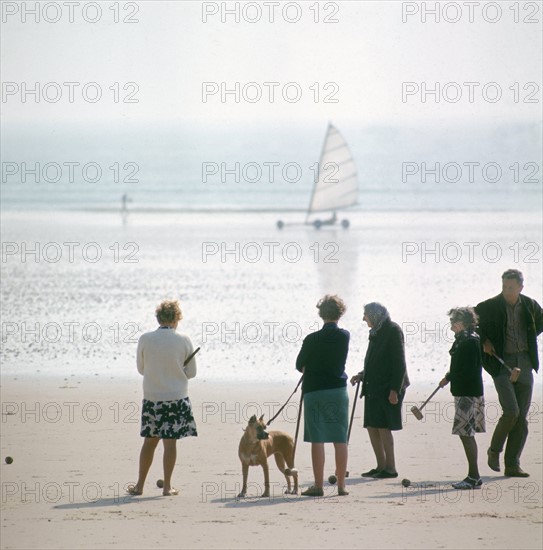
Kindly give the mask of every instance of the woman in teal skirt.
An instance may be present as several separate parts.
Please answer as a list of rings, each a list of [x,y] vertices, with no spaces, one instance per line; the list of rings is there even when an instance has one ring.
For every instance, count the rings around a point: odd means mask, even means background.
[[[336,473],[339,495],[343,496],[349,494],[345,489],[345,481],[348,453],[347,448],[348,414],[347,376],[345,372],[345,365],[348,353],[350,335],[348,331],[339,328],[337,323],[346,310],[345,304],[338,296],[326,295],[318,302],[317,307],[324,324],[322,329],[308,335],[304,340],[296,362],[296,369],[303,373],[302,389],[304,400],[304,441],[311,443],[312,461],[315,484],[301,494],[305,496],[323,496],[324,469],[325,459],[324,443],[333,443],[335,448]]]

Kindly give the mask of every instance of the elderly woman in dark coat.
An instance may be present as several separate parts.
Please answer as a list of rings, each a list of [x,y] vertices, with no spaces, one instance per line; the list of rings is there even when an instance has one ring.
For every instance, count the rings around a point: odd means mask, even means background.
[[[384,478],[395,478],[399,475],[396,470],[392,431],[402,430],[401,405],[405,394],[405,390],[409,383],[406,370],[403,333],[399,325],[392,321],[386,308],[378,303],[368,303],[364,309],[364,319],[370,328],[369,344],[365,358],[363,371],[350,379],[353,385],[362,380],[361,397],[365,395],[364,416],[364,427],[367,428],[371,443],[377,462],[376,467],[362,474],[363,477]]]

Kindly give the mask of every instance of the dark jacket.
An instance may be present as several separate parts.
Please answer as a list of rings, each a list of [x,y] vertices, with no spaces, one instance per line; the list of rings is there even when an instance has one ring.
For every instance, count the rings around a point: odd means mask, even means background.
[[[406,368],[404,345],[404,335],[399,325],[388,319],[375,334],[370,335],[369,343],[364,362],[364,371],[361,396],[378,397],[388,398],[390,390],[394,390],[402,395],[409,384]]]
[[[481,345],[488,339],[493,345],[497,355],[503,359],[506,334],[507,313],[505,300],[502,293],[477,305],[475,310],[479,318],[479,331]],[[537,372],[539,367],[539,363],[537,347],[537,336],[543,332],[543,311],[540,305],[534,300],[521,294],[519,298],[525,317],[529,353],[533,369]],[[483,352],[483,366],[490,375],[497,376],[500,371],[500,365],[496,358]]]
[[[345,372],[345,364],[347,359],[350,336],[349,332],[338,327],[336,323],[325,323],[322,329],[308,335],[304,340],[296,361],[296,370],[304,372],[302,387],[303,394],[314,391],[339,388],[347,386],[347,376]]]
[[[482,366],[481,349],[479,337],[476,333],[465,331],[456,336],[450,352],[451,357],[450,370],[444,377],[451,382],[450,390],[453,396],[467,396],[478,397],[483,395]]]

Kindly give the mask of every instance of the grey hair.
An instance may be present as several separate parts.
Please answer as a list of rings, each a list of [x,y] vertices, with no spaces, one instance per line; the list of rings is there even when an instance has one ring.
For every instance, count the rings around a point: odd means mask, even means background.
[[[523,275],[521,271],[514,269],[507,269],[502,275],[502,281],[506,279],[510,279],[509,280],[513,279],[517,281],[520,285],[523,285],[524,281]]]
[[[368,318],[375,329],[379,329],[385,320],[390,319],[390,314],[385,306],[381,304],[376,302],[372,302],[364,306],[364,313]]]

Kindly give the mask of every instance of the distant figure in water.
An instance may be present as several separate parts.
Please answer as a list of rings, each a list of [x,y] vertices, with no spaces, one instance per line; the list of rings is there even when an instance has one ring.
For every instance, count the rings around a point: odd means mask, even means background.
[[[128,211],[127,207],[127,203],[130,202],[132,202],[132,198],[131,200],[126,193],[124,195],[123,193],[121,200],[122,204],[121,211],[122,213],[126,213]]]

